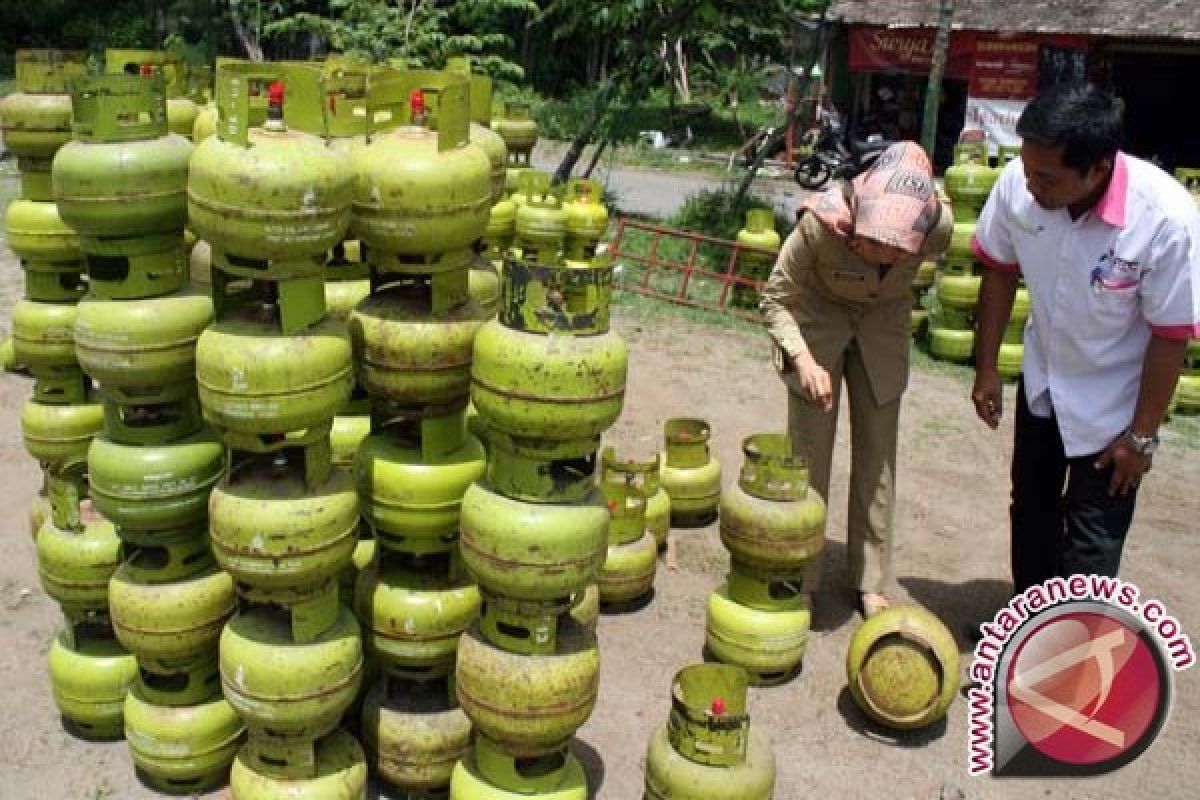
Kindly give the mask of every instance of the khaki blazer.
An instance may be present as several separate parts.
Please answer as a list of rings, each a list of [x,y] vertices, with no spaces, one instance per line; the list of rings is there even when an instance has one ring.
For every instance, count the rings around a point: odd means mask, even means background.
[[[920,263],[938,256],[947,248],[953,229],[952,211],[943,203],[939,221],[927,236],[921,252],[887,268],[863,261],[810,212],[802,212],[797,225],[784,244],[762,294],[761,305],[769,332],[776,344],[774,363],[792,392],[802,392],[792,366],[792,357],[807,350],[819,364],[829,369],[853,341],[857,343],[876,402],[881,406],[899,398],[907,386],[909,365],[910,315],[913,303],[911,284]]]

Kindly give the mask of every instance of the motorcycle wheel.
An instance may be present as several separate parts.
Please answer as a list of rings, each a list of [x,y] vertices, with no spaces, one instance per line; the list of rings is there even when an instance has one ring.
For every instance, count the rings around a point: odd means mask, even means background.
[[[795,168],[794,176],[797,183],[803,188],[813,190],[822,188],[832,177],[832,171],[828,164],[814,156],[809,156],[800,161]]]

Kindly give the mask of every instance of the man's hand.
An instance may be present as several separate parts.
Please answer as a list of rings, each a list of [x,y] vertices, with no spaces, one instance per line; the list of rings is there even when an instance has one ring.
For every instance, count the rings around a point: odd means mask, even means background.
[[[1143,455],[1133,448],[1122,434],[1099,455],[1094,467],[1099,471],[1113,465],[1113,473],[1110,481],[1109,496],[1125,495],[1138,487],[1142,478],[1152,468],[1152,457]]]
[[[831,411],[833,407],[833,394],[831,378],[827,370],[817,364],[810,354],[806,354],[795,356],[793,363],[805,399],[825,412]]]
[[[976,412],[980,419],[993,429],[998,427],[1003,413],[1002,404],[1002,382],[998,370],[994,369],[980,368],[976,372],[974,384],[971,397],[975,407]]]

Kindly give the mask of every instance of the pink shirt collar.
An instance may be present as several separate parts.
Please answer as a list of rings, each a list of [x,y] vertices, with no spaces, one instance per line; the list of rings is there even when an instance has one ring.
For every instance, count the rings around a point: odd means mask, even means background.
[[[1118,152],[1114,160],[1113,173],[1107,190],[1093,209],[1095,213],[1101,220],[1114,227],[1124,227],[1126,219],[1126,203],[1129,179],[1129,171],[1125,153]]]

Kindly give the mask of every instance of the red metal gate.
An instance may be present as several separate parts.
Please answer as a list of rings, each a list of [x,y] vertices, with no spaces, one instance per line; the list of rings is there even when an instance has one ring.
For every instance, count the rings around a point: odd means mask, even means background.
[[[689,306],[717,311],[756,321],[762,319],[758,309],[758,296],[776,256],[773,252],[702,234],[659,226],[622,217],[607,250],[620,270],[620,286],[631,291]],[[762,277],[744,274],[756,270]]]

